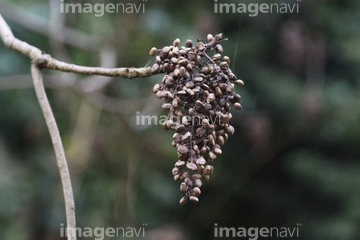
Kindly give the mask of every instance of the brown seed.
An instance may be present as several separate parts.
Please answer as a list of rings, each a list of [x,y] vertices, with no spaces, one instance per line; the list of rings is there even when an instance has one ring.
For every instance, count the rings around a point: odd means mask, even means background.
[[[204,109],[207,111],[211,110],[212,109],[212,105],[209,103],[205,103],[204,105]]]
[[[225,141],[224,137],[220,135],[219,137],[218,135],[218,141],[220,145],[224,145]]]
[[[170,109],[172,105],[169,103],[163,103],[162,106],[163,109]]]
[[[201,137],[202,137],[206,134],[206,130],[205,129],[201,127],[202,128],[197,128],[196,131],[196,136]]]
[[[221,58],[221,54],[217,53],[218,54],[213,55],[212,60],[215,61],[219,60]]]
[[[231,73],[229,73],[226,75],[230,78],[228,79],[235,81],[236,79],[236,78],[235,74]]]
[[[201,157],[196,160],[196,164],[200,165],[204,165],[206,162],[207,161],[203,158]]]
[[[191,179],[189,178],[185,178],[184,181],[189,187],[192,187],[193,185],[193,183]]]
[[[223,56],[223,61],[228,62],[226,63],[230,64],[230,58],[227,56]]]
[[[180,45],[180,40],[181,39],[177,38],[173,41],[173,45],[176,47]]]
[[[178,62],[178,58],[174,57],[173,58],[172,56],[171,61],[173,64],[177,64]]]
[[[210,93],[207,97],[207,101],[211,103],[213,103],[215,100],[216,99],[214,94],[212,93]]]
[[[199,197],[201,195],[201,191],[199,187],[194,187],[192,190],[193,197],[194,196]]]
[[[181,125],[178,125],[176,129],[175,128],[176,132],[181,132],[185,130],[185,126],[183,124],[179,124]]]
[[[220,96],[222,96],[222,92],[220,88],[218,87],[216,87],[215,90],[215,95],[219,97]]]
[[[189,197],[190,201],[191,201],[195,203],[196,203],[200,200],[195,196],[191,196]]]
[[[163,129],[165,130],[169,130],[170,128],[168,122],[169,121],[164,121],[163,124]]]
[[[229,121],[230,117],[230,116],[226,114],[222,114],[220,117],[220,119],[221,123],[225,123]]]
[[[196,152],[199,150],[198,145],[195,144],[193,147],[193,150]]]
[[[204,66],[203,68],[202,66],[201,73],[206,74],[206,75],[210,73],[210,69],[206,66]]]
[[[178,99],[174,98],[176,99],[173,99],[172,104],[173,107],[176,108],[178,107]]]
[[[181,161],[179,159],[175,164],[176,167],[180,167],[185,165],[185,161]]]
[[[205,48],[205,44],[201,42],[198,42],[197,44],[197,48],[199,51],[203,51]]]
[[[204,175],[204,181],[209,181],[210,176],[208,175]]]
[[[179,65],[184,66],[188,64],[190,62],[186,59],[181,59],[183,60],[179,60],[178,63]]]
[[[184,180],[184,179],[189,177],[189,175],[187,171],[183,171],[185,172],[182,172],[180,176],[180,180]]]
[[[207,175],[209,175],[213,173],[213,166],[209,165],[207,165],[204,170],[204,174]]]
[[[243,86],[244,84],[245,83],[241,80],[239,79],[235,81],[235,85],[236,84],[239,86]]]
[[[180,143],[182,140],[181,141],[182,137],[180,134],[176,133],[177,134],[174,138],[173,136],[173,140],[176,142],[174,143]]]
[[[164,94],[163,96],[163,91],[157,91],[156,93],[156,97],[160,99],[163,98]]]
[[[200,155],[204,155],[207,151],[207,149],[204,145],[200,150]]]
[[[193,171],[197,170],[197,165],[193,163],[187,163],[186,166],[188,169]]]
[[[239,110],[243,109],[242,108],[241,104],[237,102],[235,104],[234,102],[234,107]]]
[[[212,34],[208,34],[207,37],[208,42],[212,41],[214,37],[213,36]]]
[[[179,54],[183,56],[187,54],[187,53],[184,49],[180,49],[179,52]]]
[[[241,98],[242,97],[238,94],[234,94],[233,98],[235,102],[240,102]]]
[[[222,154],[222,150],[219,148],[215,147],[213,151],[216,155],[218,155]]]
[[[174,141],[175,140],[180,138],[181,140],[182,135],[176,132],[175,132],[172,137]]]
[[[228,85],[226,89],[227,92],[229,93],[233,92],[234,88],[234,84],[232,83]]]
[[[176,47],[174,47],[172,51],[175,56],[178,56],[179,54],[179,49],[176,45]]]
[[[190,96],[193,96],[194,95],[194,91],[188,88],[186,91]]]
[[[186,40],[185,45],[185,46],[190,48],[190,46],[191,48],[193,44],[191,40],[190,39]]]
[[[186,69],[189,71],[191,71],[193,68],[192,64],[188,63],[186,66]]]
[[[214,152],[210,151],[209,154],[209,160],[208,158],[209,162],[211,162],[216,159],[217,156]]]
[[[186,192],[188,189],[188,187],[186,183],[184,182],[183,181],[180,185],[180,191],[182,192]]]
[[[170,72],[170,64],[168,63],[164,63],[163,66],[162,70],[164,70],[162,71],[167,73]]]
[[[219,44],[218,43],[215,47],[215,49],[218,53],[222,53],[223,51],[223,47]]]
[[[189,122],[189,118],[191,118],[187,116],[183,116],[181,120],[182,124],[185,125],[189,125],[190,123]]]
[[[195,85],[194,82],[190,81],[186,82],[185,85],[186,87],[191,89],[194,88]]]
[[[194,180],[199,179],[201,179],[201,174],[196,173],[194,174],[193,174],[191,178]]]
[[[160,85],[159,84],[155,84],[153,88],[153,92],[155,93],[159,91],[160,89]]]
[[[195,179],[194,182],[194,186],[199,187],[199,189],[202,185],[202,181],[199,179]]]
[[[208,119],[204,119],[203,118],[202,123],[204,126],[209,126],[209,124],[210,124]]]
[[[164,47],[163,48],[161,51],[163,52],[161,53],[168,54],[171,49],[169,48],[171,47],[166,47],[168,46]]]
[[[176,92],[178,93],[176,94],[181,95],[186,95],[186,91],[182,90]]]
[[[180,71],[179,68],[175,68],[177,69],[174,69],[173,74],[174,72],[174,76],[177,76],[175,77],[179,76]]]
[[[178,174],[179,172],[179,168],[175,167],[172,169],[172,173],[174,176]]]
[[[157,52],[157,49],[154,47],[152,47],[149,53],[150,56],[155,56]]]
[[[151,71],[153,72],[157,72],[161,69],[160,68],[159,64],[155,63],[151,68]]]
[[[205,90],[209,90],[210,89],[208,85],[206,84],[201,84],[201,88]]]
[[[191,132],[187,132],[184,136],[183,134],[182,141],[188,140],[187,139],[191,138],[192,135]]]
[[[184,145],[179,145],[177,150],[180,154],[184,155],[188,153],[189,151],[189,149]]]
[[[198,166],[197,171],[197,172],[202,173],[205,167],[203,166],[205,165],[196,165]]]
[[[173,179],[175,180],[173,181],[177,181],[180,177],[180,174],[175,174],[177,175],[174,175]]]
[[[226,62],[224,61],[219,64],[219,65],[221,69],[225,70],[229,68],[229,64]]]
[[[179,71],[179,75],[182,77],[185,77],[186,76],[186,72],[187,72],[185,67],[181,66],[183,67],[180,67]]]
[[[193,81],[198,82],[202,82],[203,80],[203,78],[201,77],[195,77],[193,80]]]
[[[181,198],[179,202],[180,205],[185,205],[187,201],[188,197],[186,196],[185,196]]]
[[[229,124],[228,126],[227,124],[225,131],[226,129],[226,131],[229,135],[233,135],[235,131],[235,130],[233,126]]]
[[[174,98],[173,94],[169,91],[163,91],[163,95],[164,97],[168,97],[173,99]]]
[[[156,56],[156,63],[161,64],[162,62],[161,57],[160,56]]]
[[[188,112],[190,116],[194,116],[196,114],[196,110],[194,108],[190,108],[188,111]]]

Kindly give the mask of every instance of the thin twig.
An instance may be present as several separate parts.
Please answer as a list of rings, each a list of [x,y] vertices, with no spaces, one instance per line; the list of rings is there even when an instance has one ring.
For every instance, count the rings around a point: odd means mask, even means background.
[[[89,67],[66,63],[55,59],[50,56],[39,49],[27,43],[16,38],[13,34],[10,28],[3,18],[0,13],[0,36],[6,47],[13,49],[32,59],[33,63],[40,68],[45,68],[57,70],[65,72],[70,72],[87,75],[100,75],[112,77],[118,76],[126,78],[147,77],[157,74],[159,72],[153,72],[150,67],[138,68],[131,67],[131,68],[126,67],[118,68],[111,68]]]
[[[34,32],[42,34],[46,36],[51,36],[51,30],[49,27],[49,20],[24,8],[19,6],[18,4],[10,3],[10,1],[6,1],[2,0],[0,3],[0,8],[5,18],[21,26]],[[94,52],[98,50],[98,44],[100,40],[98,37],[90,35],[75,29],[67,27],[64,27],[63,30],[54,36],[57,41],[83,50],[90,51],[94,51]],[[59,6],[59,2],[51,0],[51,1]],[[50,6],[50,12],[51,10],[51,4]],[[51,18],[50,23],[51,25]]]
[[[72,187],[69,171],[62,142],[56,121],[53,114],[52,109],[49,103],[45,90],[41,73],[40,68],[33,63],[31,65],[31,70],[35,91],[43,113],[50,135],[54,149],[60,174],[64,196],[66,213],[67,225],[67,229],[76,229],[75,206]],[[68,237],[69,240],[76,240],[76,234],[69,234]]]

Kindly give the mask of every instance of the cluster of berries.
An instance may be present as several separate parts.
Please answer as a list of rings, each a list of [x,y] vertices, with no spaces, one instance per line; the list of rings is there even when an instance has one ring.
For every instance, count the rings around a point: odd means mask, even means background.
[[[229,56],[222,56],[223,49],[220,44],[223,39],[222,34],[213,35],[209,34],[206,43],[199,41],[195,44],[190,40],[186,40],[185,45],[180,47],[180,39],[175,39],[172,46],[166,46],[161,49],[152,48],[149,53],[157,59],[152,68],[153,73],[165,73],[161,83],[154,86],[153,91],[157,97],[164,100],[162,107],[169,110],[168,118],[163,124],[164,129],[174,131],[172,145],[177,148],[178,159],[172,171],[175,180],[181,180],[180,191],[185,194],[180,200],[181,205],[185,204],[188,199],[193,202],[198,202],[203,181],[208,181],[213,169],[212,163],[216,157],[222,153],[221,147],[234,131],[234,127],[229,123],[232,116],[230,112],[231,106],[241,110],[240,95],[234,92],[234,84],[241,86],[244,84],[242,80],[238,79],[229,67],[230,61]]]

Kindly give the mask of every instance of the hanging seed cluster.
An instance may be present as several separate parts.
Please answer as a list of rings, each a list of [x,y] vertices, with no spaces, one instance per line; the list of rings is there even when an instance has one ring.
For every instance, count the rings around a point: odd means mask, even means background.
[[[229,122],[232,117],[230,112],[231,106],[241,110],[240,96],[234,92],[234,83],[241,86],[245,83],[236,77],[229,67],[230,61],[229,56],[222,56],[223,49],[220,44],[223,39],[221,34],[213,36],[210,33],[207,37],[207,43],[199,41],[195,44],[190,40],[185,41],[185,46],[180,46],[180,39],[175,39],[172,46],[166,46],[161,49],[151,48],[150,56],[156,56],[156,62],[152,67],[152,73],[165,73],[161,83],[154,86],[153,91],[159,99],[165,100],[161,107],[169,111],[168,118],[163,124],[164,130],[174,130],[172,145],[177,148],[178,159],[172,171],[175,180],[181,180],[180,191],[185,194],[180,200],[181,206],[189,200],[198,203],[203,181],[208,181],[210,176],[213,172],[212,162],[222,153],[221,147],[234,132],[234,128]]]

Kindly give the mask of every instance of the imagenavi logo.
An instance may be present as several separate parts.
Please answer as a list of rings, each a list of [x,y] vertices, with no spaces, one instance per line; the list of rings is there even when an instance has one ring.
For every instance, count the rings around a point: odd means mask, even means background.
[[[259,15],[259,13],[266,14],[270,13],[281,14],[299,13],[301,0],[294,0],[289,3],[262,3],[240,2],[234,3],[235,0],[227,0],[229,2],[225,2],[226,0],[214,0],[214,13],[230,13],[247,14],[251,17],[255,17]],[[234,1],[230,3],[229,1]]]
[[[301,227],[301,223],[297,223],[295,227],[260,227],[262,228],[255,227],[251,227],[247,228],[243,227],[221,227],[218,223],[214,223],[214,237],[217,238],[219,237],[224,238],[242,238],[250,240],[256,240],[260,238],[258,237],[265,238],[297,238],[300,236],[299,229]]]

